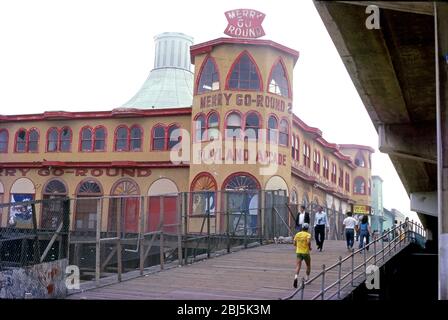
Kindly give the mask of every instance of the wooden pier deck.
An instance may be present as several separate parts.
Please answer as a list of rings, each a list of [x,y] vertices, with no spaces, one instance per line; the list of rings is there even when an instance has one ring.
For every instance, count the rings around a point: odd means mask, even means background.
[[[67,299],[168,299],[207,300],[216,299],[220,300],[229,299],[279,299],[289,295],[295,290],[292,285],[295,271],[295,251],[292,244],[270,244],[247,249],[194,263],[190,265],[173,268],[145,276],[98,288],[70,295]],[[327,240],[324,245],[324,250],[320,252],[316,251],[313,242],[311,278],[322,270],[322,264],[329,266],[337,262],[339,256],[345,257],[349,254],[345,246],[345,241]],[[321,281],[319,279],[306,286],[304,299],[310,299],[321,290]],[[326,274],[325,287],[337,280],[338,272],[336,267],[334,270]],[[355,260],[355,266],[363,262],[363,254],[357,254]],[[343,272],[351,269],[351,258],[342,267]],[[349,285],[345,294],[349,293],[353,288]],[[305,264],[299,277],[305,274]],[[363,273],[365,269],[361,268],[356,274]]]

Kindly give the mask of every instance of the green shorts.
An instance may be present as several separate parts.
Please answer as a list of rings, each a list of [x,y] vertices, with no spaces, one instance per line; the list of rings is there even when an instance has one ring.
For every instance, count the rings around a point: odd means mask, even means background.
[[[311,262],[310,261],[310,254],[297,253],[297,257],[299,260],[303,260],[307,263]]]

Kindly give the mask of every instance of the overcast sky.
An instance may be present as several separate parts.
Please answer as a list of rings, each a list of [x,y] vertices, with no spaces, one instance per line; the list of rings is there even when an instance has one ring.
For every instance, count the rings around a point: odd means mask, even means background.
[[[164,32],[182,32],[194,37],[194,42],[198,43],[224,36],[223,32],[228,23],[223,13],[230,9],[251,8],[266,13],[263,27],[267,35],[263,37],[300,51],[300,57],[294,69],[294,112],[309,125],[320,128],[328,142],[361,144],[373,147],[376,151],[372,158],[373,164],[372,174],[383,177],[384,206],[389,209],[396,208],[413,219],[418,217],[409,211],[409,199],[388,156],[378,152],[378,136],[359,96],[311,0],[257,0],[195,1],[82,0],[72,1],[56,0],[0,1],[0,114],[24,114],[55,110],[75,111],[110,110],[124,104],[137,92],[152,68],[154,51],[153,38],[156,34]]]

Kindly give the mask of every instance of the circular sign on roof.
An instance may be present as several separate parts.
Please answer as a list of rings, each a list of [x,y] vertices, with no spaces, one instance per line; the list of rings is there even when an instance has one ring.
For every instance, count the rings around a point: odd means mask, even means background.
[[[255,10],[249,9],[235,9],[224,13],[228,21],[228,25],[225,30],[224,33],[229,36],[239,38],[258,38],[266,35],[261,25],[265,17],[264,13]]]

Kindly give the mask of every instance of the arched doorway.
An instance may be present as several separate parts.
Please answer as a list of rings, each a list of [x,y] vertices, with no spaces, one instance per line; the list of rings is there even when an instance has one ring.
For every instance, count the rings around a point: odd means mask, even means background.
[[[20,178],[16,180],[11,188],[10,195],[10,202],[13,203],[20,202],[31,201],[35,199],[35,188],[33,183],[30,179],[26,178]],[[32,210],[31,205],[16,205],[10,207],[9,217],[8,221],[8,225],[20,228],[33,228]]]
[[[245,230],[245,217],[247,217],[246,232],[249,235],[254,235],[258,234],[258,217],[260,184],[253,176],[247,173],[236,173],[231,175],[224,181],[222,189],[227,193],[227,202],[225,205],[230,215],[229,220],[229,231],[236,234],[244,234]]]
[[[170,232],[175,233],[177,229],[176,223],[179,223],[177,216],[177,209],[178,189],[175,183],[169,179],[165,178],[161,178],[152,183],[148,191],[149,200],[148,209],[147,230],[151,232],[161,230],[170,233]],[[160,225],[162,215],[163,219],[163,225]]]
[[[78,185],[76,193],[77,201],[76,199],[75,220],[75,230],[82,231],[95,231],[97,222],[97,207],[98,201],[101,201],[101,199],[90,199],[92,198],[101,197],[103,193],[100,183],[93,179],[88,179],[83,181]]]
[[[46,184],[43,189],[43,194],[42,196],[43,200],[49,200],[42,203],[42,209],[41,228],[56,230],[59,226],[63,219],[63,201],[52,201],[50,200],[55,199],[67,197],[68,192],[65,183],[58,179],[50,179]]]
[[[120,217],[120,223],[121,227],[119,231],[127,233],[137,233],[138,231],[140,206],[139,196],[140,193],[138,185],[131,179],[123,179],[118,181],[112,186],[110,194],[113,196],[122,196],[118,198],[111,198],[109,202],[108,223],[108,230],[112,232],[117,232],[117,217]]]
[[[192,182],[190,187],[191,195],[190,214],[194,216],[195,215],[202,215],[206,214],[215,215],[216,211],[216,196],[217,184],[215,179],[211,174],[206,172],[203,172],[198,174]]]

